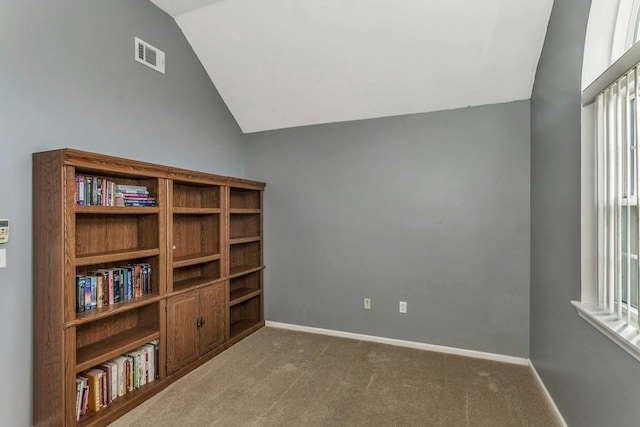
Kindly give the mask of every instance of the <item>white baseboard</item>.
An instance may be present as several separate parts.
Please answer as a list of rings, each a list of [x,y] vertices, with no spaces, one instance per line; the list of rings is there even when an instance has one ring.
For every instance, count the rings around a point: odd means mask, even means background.
[[[269,321],[266,321],[266,326],[276,328],[305,332],[338,337],[385,344],[449,354],[489,360],[500,362],[526,366],[530,364],[528,359],[511,356],[497,354],[457,348],[402,340],[333,330]]]
[[[529,359],[529,365],[531,370],[533,374],[536,379],[539,386],[546,398],[554,413],[559,424],[563,427],[568,427],[568,425],[564,419],[562,415],[546,387],[543,382],[536,369],[532,362]]]

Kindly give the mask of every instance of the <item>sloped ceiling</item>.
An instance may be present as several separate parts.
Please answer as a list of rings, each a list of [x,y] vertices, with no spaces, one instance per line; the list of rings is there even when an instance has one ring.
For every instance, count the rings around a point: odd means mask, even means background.
[[[306,125],[417,113],[529,99],[553,1],[547,0],[515,1],[511,0],[150,0],[175,18],[244,133]],[[171,57],[167,57],[167,69],[169,73]]]

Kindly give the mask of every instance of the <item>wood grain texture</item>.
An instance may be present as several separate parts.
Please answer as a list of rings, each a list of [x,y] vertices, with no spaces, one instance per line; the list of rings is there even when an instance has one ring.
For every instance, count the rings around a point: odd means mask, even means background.
[[[200,328],[199,333],[199,338],[200,356],[223,344],[226,340],[225,289],[224,283],[218,284],[206,287],[199,290],[199,303],[200,317],[204,322]]]
[[[64,200],[63,152],[56,152],[33,155],[33,321],[33,386],[34,390],[33,417],[34,426],[57,426],[65,424],[66,382],[64,366],[64,335],[61,326],[65,319],[64,285],[68,261],[65,257],[64,212],[62,208]],[[51,282],[61,284],[57,286],[50,286]],[[59,209],[51,209],[52,205]]]
[[[260,238],[261,234],[261,214],[231,214],[230,217],[230,226],[229,224],[230,239],[234,239],[252,237]]]
[[[168,343],[167,350],[167,369],[169,375],[182,367],[196,360],[199,355],[197,338],[198,340],[196,323],[198,316],[198,298],[197,291],[194,291],[168,298],[167,303],[167,339]]]
[[[134,407],[188,372],[263,325],[262,308],[262,194],[264,183],[159,165],[70,149],[33,154],[34,402],[34,426],[80,425],[84,426],[105,425]],[[159,380],[116,400],[109,406],[75,421],[75,373],[131,350],[159,337]],[[152,265],[152,294],[76,314],[76,275],[86,275],[99,268],[111,268],[141,261]],[[101,177],[120,184],[145,186],[158,203],[152,207],[92,206],[76,205],[75,174]],[[229,278],[247,276],[237,279],[232,290]],[[199,328],[195,323],[199,318],[205,321]]]

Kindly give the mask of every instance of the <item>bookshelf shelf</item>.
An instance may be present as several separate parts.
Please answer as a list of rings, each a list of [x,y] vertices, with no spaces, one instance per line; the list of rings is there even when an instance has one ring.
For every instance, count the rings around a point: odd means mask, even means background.
[[[33,425],[82,426],[107,425],[234,343],[263,326],[262,196],[264,183],[216,175],[70,149],[63,149],[33,154]],[[153,358],[157,370],[154,381],[121,395],[101,407],[98,381],[110,381],[117,359],[133,373],[134,363],[143,363],[140,354]],[[80,374],[93,380],[93,401],[99,410],[89,410],[77,420],[77,396],[90,393],[76,377]],[[122,203],[146,206],[118,206]]]
[[[246,243],[257,242],[261,240],[261,236],[253,236],[251,237],[245,237],[230,239],[230,245],[233,245]]]
[[[160,207],[145,207],[105,206],[96,206],[74,205],[75,213],[94,214],[116,215],[145,214],[158,214],[160,211]]]
[[[207,254],[201,253],[192,255],[174,258],[173,264],[173,268],[177,268],[195,265],[198,264],[203,264],[211,261],[220,260],[221,258],[221,254]]]
[[[263,291],[249,288],[241,288],[230,292],[230,300],[229,305],[232,306],[238,304],[254,297],[261,294]]]
[[[222,209],[216,208],[200,208],[178,207],[173,207],[173,214],[190,214],[197,215],[216,214],[220,214]]]
[[[261,209],[252,209],[234,208],[230,208],[229,211],[230,214],[239,215],[259,214],[262,212]]]
[[[230,279],[229,290],[230,288],[229,305],[231,307],[250,299],[262,293],[261,280],[261,269],[250,273],[244,274]]]
[[[101,264],[105,264],[117,262],[124,262],[137,259],[146,258],[159,255],[161,251],[157,248],[150,248],[152,249],[128,250],[124,250],[109,252],[101,254],[90,254],[77,257],[75,262],[76,266],[87,266]]]
[[[230,277],[233,277],[243,275],[248,273],[257,269],[259,269],[259,267],[255,267],[250,265],[239,265],[241,266],[236,266],[232,268],[230,268]]]
[[[145,328],[135,328],[107,338],[78,349],[76,353],[76,364],[75,371],[80,372],[104,361],[118,356],[160,337],[159,331]]]
[[[230,270],[229,278],[231,279],[243,276],[254,272],[258,272],[264,269],[265,268],[264,266],[254,267],[242,266],[238,266],[240,267],[235,267],[234,269]]]
[[[232,339],[250,330],[250,329],[257,328],[263,325],[265,323],[256,320],[246,319],[240,319],[230,325],[230,338]]]
[[[64,329],[68,328],[75,327],[120,314],[120,313],[128,311],[151,304],[156,303],[163,298],[157,294],[148,294],[140,297],[114,304],[92,309],[92,310],[76,313],[76,319],[64,323]]]

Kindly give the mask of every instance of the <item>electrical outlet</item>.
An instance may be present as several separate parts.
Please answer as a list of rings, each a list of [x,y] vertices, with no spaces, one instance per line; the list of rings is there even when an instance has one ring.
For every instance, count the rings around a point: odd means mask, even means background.
[[[400,300],[399,307],[399,312],[402,313],[407,313],[407,302],[401,301]]]
[[[364,298],[364,309],[371,309],[371,299],[369,298]]]

